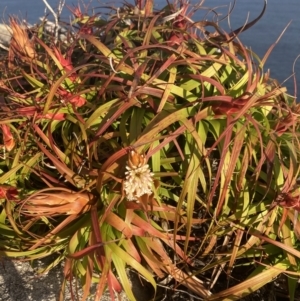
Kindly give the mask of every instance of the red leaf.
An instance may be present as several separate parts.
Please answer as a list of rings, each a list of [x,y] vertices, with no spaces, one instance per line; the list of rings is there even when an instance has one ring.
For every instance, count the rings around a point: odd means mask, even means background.
[[[64,89],[60,89],[59,91],[58,89],[58,93],[63,97],[65,102],[68,102],[72,104],[77,107],[81,107],[82,106],[86,103],[86,99],[83,97],[79,95],[74,95],[70,92],[69,92]]]
[[[18,196],[18,191],[15,187],[7,185],[0,185],[0,199],[2,199],[4,198],[8,200],[14,200],[18,199],[15,197]]]
[[[37,115],[37,119],[43,119],[60,120],[65,120],[65,114],[63,113],[46,113],[45,115],[41,114],[37,114],[38,113],[39,109],[33,106],[29,106],[31,107],[26,107],[17,109],[17,112],[22,115],[31,117],[35,115],[36,113]]]
[[[299,196],[295,197],[289,194],[283,194],[281,195],[280,196],[280,201],[279,199],[278,204],[284,208],[291,208],[295,210],[300,212],[300,200]]]
[[[65,114],[63,113],[48,113],[44,115],[38,115],[38,119],[44,119],[59,120],[65,120]]]
[[[181,36],[179,36],[175,34],[174,34],[169,38],[168,43],[171,46],[178,45],[182,45],[181,44],[183,41],[183,37]]]
[[[7,151],[11,151],[14,147],[15,145],[15,141],[12,134],[11,135],[10,127],[8,125],[4,124],[2,124],[1,127],[3,133],[3,137],[4,145]]]
[[[36,113],[38,109],[37,108],[33,106],[29,106],[29,107],[18,108],[17,111],[19,114],[27,116],[32,116]]]
[[[79,5],[77,6],[75,6],[72,8],[67,5],[68,8],[73,14],[76,18],[82,19],[84,16],[81,11],[81,9]]]
[[[231,103],[227,103],[223,102],[224,103],[216,104],[212,105],[212,109],[215,115],[230,115],[238,112],[241,110],[241,106],[239,106],[235,104]]]
[[[53,47],[53,50],[57,59],[58,59],[60,63],[64,69],[64,70],[68,72],[68,71],[72,71],[74,68],[71,60],[71,56],[68,54],[67,53],[66,58],[62,55],[60,51],[55,47]],[[77,79],[77,75],[75,72],[69,75],[69,79],[72,81],[74,81]]]

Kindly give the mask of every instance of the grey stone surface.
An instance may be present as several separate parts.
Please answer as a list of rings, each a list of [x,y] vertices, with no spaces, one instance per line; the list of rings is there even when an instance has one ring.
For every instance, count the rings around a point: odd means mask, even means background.
[[[6,259],[0,258],[0,301],[56,301],[58,296],[63,275],[61,266],[55,268],[45,275],[38,275],[31,266],[29,262],[13,261]],[[65,301],[70,301],[72,300],[70,292],[66,292]],[[101,297],[101,301],[107,301],[111,300],[108,295]],[[122,301],[126,301],[127,299],[124,293],[120,297]],[[90,301],[94,300],[93,295],[87,300]],[[38,264],[42,264],[40,261]]]
[[[57,299],[57,295],[59,291],[62,274],[59,268],[54,269],[45,275],[37,275],[28,262],[13,261],[2,259],[0,267],[0,300],[3,301],[43,301],[41,300],[53,301]]]

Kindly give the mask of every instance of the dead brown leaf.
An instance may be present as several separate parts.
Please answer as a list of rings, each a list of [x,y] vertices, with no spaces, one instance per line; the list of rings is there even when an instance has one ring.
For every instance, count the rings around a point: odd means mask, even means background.
[[[8,55],[10,64],[13,65],[16,58],[24,59],[28,58],[32,59],[36,57],[36,52],[33,45],[32,41],[30,40],[25,28],[19,25],[15,19],[11,17],[10,21],[10,25],[12,32],[12,36],[10,44],[9,51]]]
[[[66,215],[77,215],[86,212],[90,210],[91,206],[94,202],[94,198],[92,194],[88,193],[66,192],[40,192],[36,194],[23,201],[20,209],[25,215],[32,216],[43,216]]]

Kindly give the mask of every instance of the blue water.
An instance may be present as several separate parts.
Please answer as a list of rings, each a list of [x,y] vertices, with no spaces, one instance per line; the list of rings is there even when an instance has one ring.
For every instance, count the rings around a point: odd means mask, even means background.
[[[288,79],[293,73],[293,65],[297,57],[300,53],[300,0],[269,0],[266,12],[262,19],[248,31],[240,35],[241,40],[262,58],[271,45],[275,42],[289,22],[292,21],[270,56],[265,67],[270,69],[272,78],[276,78],[288,88],[289,93],[294,94],[294,88],[293,79]],[[17,15],[22,19],[26,19],[32,23],[36,22],[39,16],[44,15],[44,4],[42,0],[0,0],[0,12],[2,12],[2,20],[7,20],[8,15],[12,14]],[[236,5],[230,19],[231,27],[234,29],[244,24],[247,19],[252,20],[259,14],[263,7],[263,0],[236,0]],[[230,4],[233,0],[206,0],[203,6],[212,7],[220,6],[214,10],[224,16],[227,12]],[[112,5],[118,1],[101,2],[94,0],[89,1],[85,0],[84,3],[90,3],[90,7],[101,6],[107,4]],[[297,82],[300,90],[300,59],[295,65],[295,73],[298,78]],[[79,0],[66,0],[66,5],[76,5]],[[58,0],[47,0],[52,7],[57,7]],[[201,19],[204,13],[200,11],[193,18],[194,20]],[[64,19],[67,20],[69,13],[67,8],[65,8],[63,14]],[[158,0],[155,6],[161,6],[165,3],[164,0]],[[223,21],[222,26],[228,27],[227,21]],[[212,12],[207,18],[213,18]],[[128,0],[132,4],[134,0]],[[195,0],[191,3],[196,3]]]
[[[277,79],[287,87],[290,94],[294,94],[294,84],[292,78],[288,79],[293,73],[293,65],[295,62],[295,70],[297,78],[297,87],[300,94],[300,59],[296,64],[295,61],[300,52],[300,0],[268,0],[266,12],[262,18],[251,29],[240,35],[242,42],[249,47],[262,58],[268,50],[276,41],[290,21],[293,21],[288,27],[278,43],[272,52],[267,62],[265,70],[270,69],[271,77]],[[263,0],[237,0],[235,8],[231,15],[231,27],[235,29],[245,23],[246,19],[253,20],[258,16],[263,7]],[[224,14],[228,11],[228,4],[233,2],[228,0],[207,0],[205,3],[210,6],[220,6],[220,3],[227,5],[227,7],[217,9]]]

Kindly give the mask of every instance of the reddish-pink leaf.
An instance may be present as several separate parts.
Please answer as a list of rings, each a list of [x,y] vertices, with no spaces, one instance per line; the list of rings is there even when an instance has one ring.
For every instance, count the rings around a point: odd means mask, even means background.
[[[300,212],[300,201],[299,196],[292,196],[291,194],[287,193],[285,194],[280,195],[280,199],[278,202],[278,204],[284,208],[291,208],[299,212]]]
[[[64,70],[68,72],[68,71],[72,71],[74,68],[72,63],[70,54],[66,54],[66,58],[64,57],[58,49],[59,48],[54,47],[52,48],[56,57],[64,69]],[[69,75],[69,79],[72,81],[74,81],[77,79],[77,75],[75,72]]]
[[[0,199],[4,198],[8,200],[16,200],[18,195],[18,191],[15,187],[7,185],[0,185]]]
[[[18,108],[16,111],[17,113],[22,115],[25,116],[32,116],[36,113],[37,113],[38,110],[39,109],[33,106],[28,106],[30,107],[26,107]]]
[[[1,127],[3,135],[3,137],[4,145],[7,151],[11,151],[14,147],[15,145],[15,141],[12,134],[11,133],[10,127],[6,124],[2,124]]]
[[[106,217],[105,221],[112,226],[124,234],[126,238],[131,238],[132,236],[132,231],[128,224],[125,222],[118,216],[112,212],[109,212],[107,216]]]
[[[65,102],[68,102],[72,104],[77,107],[81,107],[86,103],[86,99],[83,97],[79,95],[74,94],[65,90],[65,89],[62,88],[57,91],[60,96],[62,97]]]
[[[38,115],[37,119],[45,119],[56,120],[60,121],[65,120],[65,116],[67,116],[63,113],[47,113],[44,115]]]

